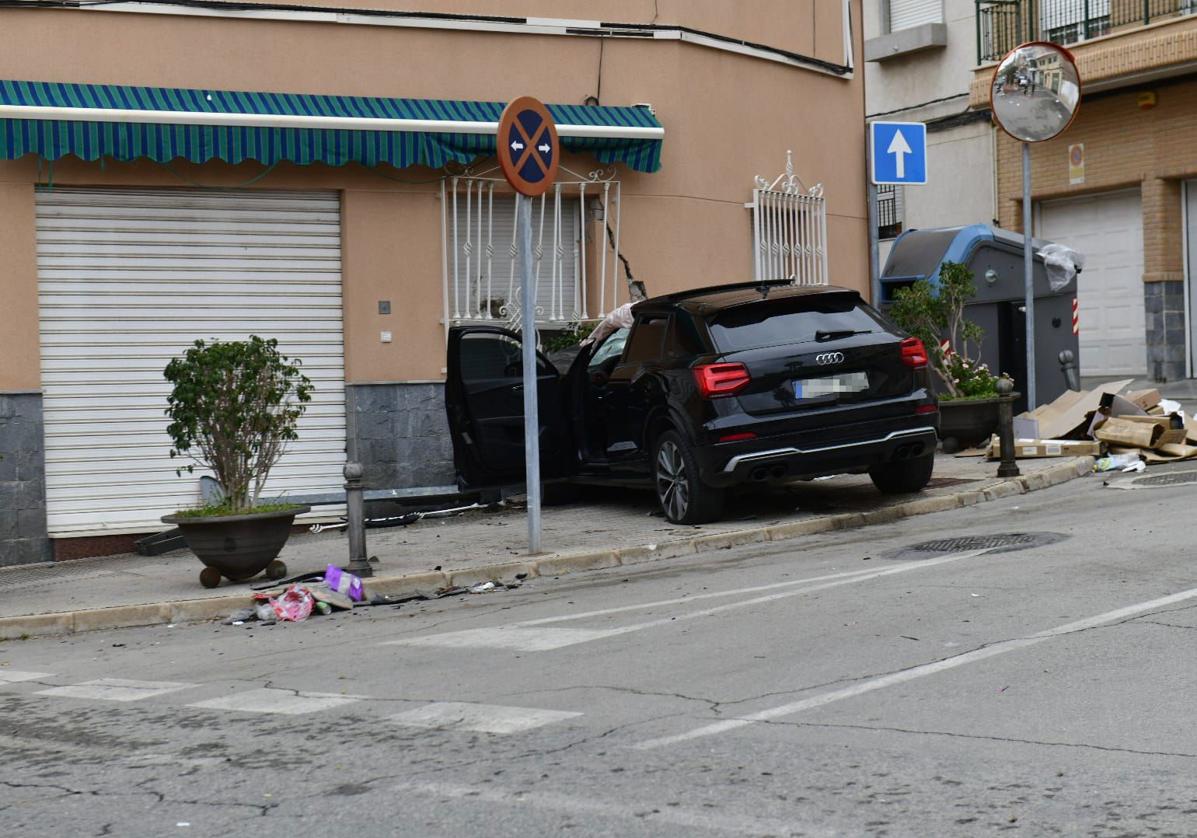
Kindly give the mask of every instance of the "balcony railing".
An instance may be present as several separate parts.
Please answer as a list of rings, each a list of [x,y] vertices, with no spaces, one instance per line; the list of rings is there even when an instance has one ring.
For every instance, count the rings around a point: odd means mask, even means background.
[[[1147,25],[1157,21],[1197,12],[1197,0],[976,0],[977,59],[979,64],[998,60],[1020,43],[1033,40],[1042,40],[1067,45],[1119,31]]]

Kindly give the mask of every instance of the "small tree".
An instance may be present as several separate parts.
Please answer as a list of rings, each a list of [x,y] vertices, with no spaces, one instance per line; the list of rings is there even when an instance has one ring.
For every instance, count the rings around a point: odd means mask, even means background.
[[[931,367],[944,384],[950,398],[976,398],[996,395],[996,378],[980,360],[971,356],[971,344],[978,354],[984,333],[980,326],[964,318],[965,305],[976,295],[972,272],[963,264],[947,261],[941,264],[938,291],[926,280],[915,281],[914,285],[896,290],[893,304],[888,313],[891,319],[904,330],[923,341],[927,349]],[[947,351],[940,343],[946,340]]]
[[[300,360],[291,361],[277,350],[277,340],[251,336],[247,341],[197,341],[180,357],[169,362],[163,374],[173,385],[166,412],[170,422],[167,429],[173,444],[170,457],[189,455],[199,464],[210,468],[221,485],[230,515],[248,511],[257,503],[268,474],[284,452],[287,443],[297,438],[296,425],[311,398],[312,387],[309,379],[300,372]],[[193,463],[177,469],[177,473],[194,471]]]

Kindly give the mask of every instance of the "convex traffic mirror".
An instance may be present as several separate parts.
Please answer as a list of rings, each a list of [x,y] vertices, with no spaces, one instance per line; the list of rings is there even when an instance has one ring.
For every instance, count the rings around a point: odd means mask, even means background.
[[[1080,80],[1074,60],[1067,50],[1054,44],[1042,42],[1033,42],[1016,47],[1002,60],[994,74],[991,98],[993,114],[1002,129],[1016,139],[1025,142],[1038,142],[1051,139],[1063,131],[1074,118],[1080,103]]]

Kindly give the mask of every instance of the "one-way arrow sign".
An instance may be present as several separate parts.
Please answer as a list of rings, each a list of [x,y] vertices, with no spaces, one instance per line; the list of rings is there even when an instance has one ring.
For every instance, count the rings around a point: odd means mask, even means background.
[[[872,173],[873,184],[926,184],[927,178],[926,128],[923,123],[900,123],[874,122],[870,125],[870,158]]]

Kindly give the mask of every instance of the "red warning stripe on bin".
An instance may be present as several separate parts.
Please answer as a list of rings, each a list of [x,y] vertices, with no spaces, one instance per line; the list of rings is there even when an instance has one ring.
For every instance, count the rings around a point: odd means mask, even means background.
[[[1079,303],[1078,298],[1074,297],[1072,303],[1072,332],[1074,336],[1079,335]]]

